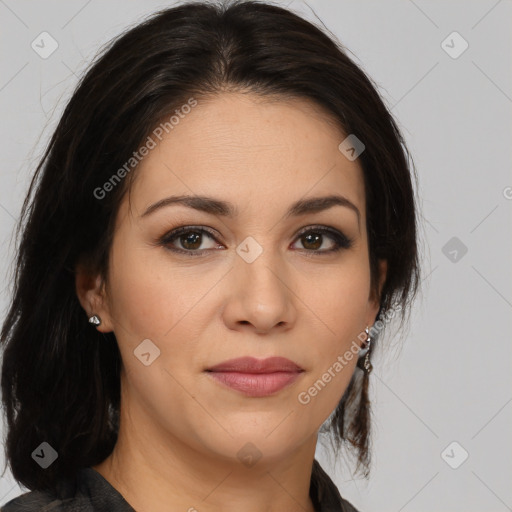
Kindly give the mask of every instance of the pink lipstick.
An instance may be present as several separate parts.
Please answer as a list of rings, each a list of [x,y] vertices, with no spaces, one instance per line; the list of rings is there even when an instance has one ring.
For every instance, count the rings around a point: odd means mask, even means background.
[[[304,371],[300,366],[286,358],[278,357],[273,357],[261,360],[250,357],[244,357],[226,361],[205,370],[209,375],[217,381],[226,386],[239,391],[248,396],[255,397],[263,397],[272,395],[283,389],[298,379]]]

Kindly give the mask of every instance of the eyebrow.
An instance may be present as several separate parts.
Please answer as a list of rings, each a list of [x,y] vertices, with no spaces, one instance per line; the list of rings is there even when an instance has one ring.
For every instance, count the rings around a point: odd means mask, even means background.
[[[152,213],[166,206],[178,204],[200,211],[215,215],[232,218],[238,215],[238,208],[231,203],[206,196],[194,196],[182,195],[180,196],[171,196],[158,201],[148,207],[140,217],[146,217]],[[360,225],[360,210],[349,200],[343,196],[334,194],[328,196],[303,199],[299,200],[291,205],[284,218],[294,217],[310,213],[314,213],[326,210],[335,206],[341,206],[349,208],[356,213],[359,227]]]

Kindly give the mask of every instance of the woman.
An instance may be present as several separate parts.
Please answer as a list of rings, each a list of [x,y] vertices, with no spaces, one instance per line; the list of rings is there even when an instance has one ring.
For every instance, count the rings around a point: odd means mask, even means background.
[[[310,23],[282,7],[247,1],[224,4],[188,3],[164,10],[115,39],[84,76],[69,102],[32,181],[18,229],[23,233],[17,256],[14,295],[0,336],[4,350],[1,387],[7,423],[6,457],[15,479],[31,490],[2,507],[5,512],[40,509],[60,511],[199,511],[356,510],[341,494],[314,457],[319,432],[331,429],[336,453],[349,442],[364,476],[369,476],[370,405],[367,397],[372,355],[387,321],[399,310],[403,324],[419,282],[415,202],[409,156],[397,126],[369,78],[346,55],[341,45]]]

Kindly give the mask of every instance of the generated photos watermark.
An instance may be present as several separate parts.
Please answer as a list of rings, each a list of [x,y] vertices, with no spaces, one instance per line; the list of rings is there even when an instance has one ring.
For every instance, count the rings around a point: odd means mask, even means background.
[[[297,397],[300,404],[305,405],[309,404],[312,398],[316,396],[320,391],[324,389],[329,382],[346,367],[353,358],[358,356],[360,349],[360,345],[354,339],[349,349],[345,351],[343,355],[339,355],[336,360],[318,380],[314,384],[305,391],[301,391]],[[390,321],[401,308],[400,303],[394,308],[389,310],[384,316],[384,321],[379,319],[369,330],[370,337],[373,338],[383,329],[386,323]],[[362,331],[357,337],[363,344],[367,338],[366,331]]]
[[[149,154],[149,152],[157,146],[157,141],[154,139],[162,140],[164,133],[169,134],[174,128],[197,104],[197,100],[192,97],[178,109],[175,110],[176,115],[172,115],[168,121],[160,123],[147,138],[144,144],[137,151],[133,152],[133,156],[131,157],[100,187],[95,188],[93,192],[95,198],[101,200],[119,184],[123,178],[137,166],[143,158]]]

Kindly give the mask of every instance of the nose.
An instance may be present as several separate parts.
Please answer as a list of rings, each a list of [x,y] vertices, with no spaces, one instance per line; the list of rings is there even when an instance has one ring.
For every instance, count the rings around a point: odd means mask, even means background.
[[[234,267],[229,274],[229,289],[223,311],[224,322],[230,329],[251,332],[258,334],[266,334],[276,329],[284,331],[291,328],[295,322],[297,313],[296,302],[297,298],[292,290],[294,284],[290,282],[291,278],[283,263],[278,261],[276,256],[269,251],[264,250],[260,256],[250,263],[238,256],[234,259]]]

